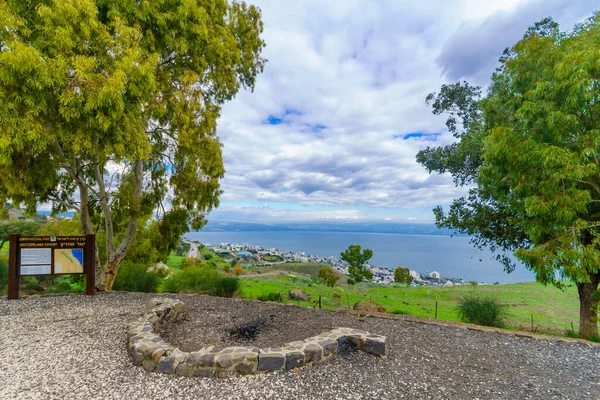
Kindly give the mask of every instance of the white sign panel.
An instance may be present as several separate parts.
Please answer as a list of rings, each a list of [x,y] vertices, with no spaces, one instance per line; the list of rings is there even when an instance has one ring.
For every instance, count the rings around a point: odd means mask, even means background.
[[[29,265],[27,266],[21,266],[20,276],[21,275],[47,275],[51,274],[51,265]]]
[[[21,266],[30,265],[51,265],[51,248],[21,248]]]

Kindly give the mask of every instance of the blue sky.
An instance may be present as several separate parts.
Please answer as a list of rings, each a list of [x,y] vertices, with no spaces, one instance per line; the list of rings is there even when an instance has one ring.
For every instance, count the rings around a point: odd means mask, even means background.
[[[529,25],[546,16],[554,17],[564,30],[592,14],[597,5],[592,1],[547,1],[490,0],[438,1],[306,0],[292,1],[270,0],[248,0],[262,9],[264,23],[265,57],[269,60],[252,93],[242,92],[224,107],[217,131],[222,141],[226,175],[222,182],[221,206],[210,214],[208,219],[266,223],[325,220],[423,222],[433,222],[432,207],[447,204],[465,193],[465,188],[455,188],[449,176],[429,175],[415,160],[416,153],[427,146],[450,144],[454,139],[446,130],[444,116],[434,116],[424,102],[426,94],[438,90],[442,84],[465,80],[485,88],[504,48],[519,40]]]

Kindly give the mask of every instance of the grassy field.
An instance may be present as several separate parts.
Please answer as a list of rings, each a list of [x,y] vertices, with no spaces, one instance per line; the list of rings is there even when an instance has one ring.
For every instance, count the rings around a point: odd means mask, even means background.
[[[564,292],[550,286],[546,287],[536,282],[505,285],[491,285],[443,287],[407,287],[403,285],[378,285],[372,284],[342,285],[331,288],[324,286],[314,276],[287,273],[287,275],[265,274],[260,277],[241,278],[241,295],[245,298],[256,299],[271,292],[280,292],[284,298],[291,289],[301,289],[312,296],[313,301],[322,295],[322,307],[336,309],[349,309],[358,301],[373,301],[385,307],[387,311],[429,318],[435,318],[436,301],[438,307],[437,318],[442,320],[459,321],[456,308],[461,297],[470,294],[495,296],[502,304],[508,306],[509,314],[508,322],[509,328],[547,333],[562,334],[573,325],[578,331],[579,305],[576,288],[571,286]],[[314,302],[300,302],[299,305],[314,306]],[[533,330],[531,321],[533,316]]]

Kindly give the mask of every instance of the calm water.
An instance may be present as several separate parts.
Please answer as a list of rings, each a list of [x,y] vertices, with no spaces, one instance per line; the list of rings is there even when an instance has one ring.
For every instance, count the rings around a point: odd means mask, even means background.
[[[400,265],[422,273],[437,271],[443,276],[489,283],[509,283],[535,281],[534,275],[520,264],[512,274],[504,273],[502,265],[493,259],[491,252],[478,250],[472,247],[468,237],[396,234],[320,232],[204,232],[187,232],[185,238],[211,244],[228,243],[246,243],[267,248],[276,248],[286,251],[302,251],[312,255],[327,256],[332,255],[337,256],[351,244],[359,244],[364,248],[370,248],[374,253],[371,263],[391,270]]]

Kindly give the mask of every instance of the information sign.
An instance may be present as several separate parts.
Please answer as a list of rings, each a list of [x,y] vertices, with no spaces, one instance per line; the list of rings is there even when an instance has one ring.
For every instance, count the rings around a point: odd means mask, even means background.
[[[87,274],[87,294],[92,295],[94,291],[95,279],[95,235],[79,236],[36,236],[28,237],[17,235],[10,235],[9,272],[9,288],[8,299],[18,299],[19,276],[42,275],[78,274]]]

